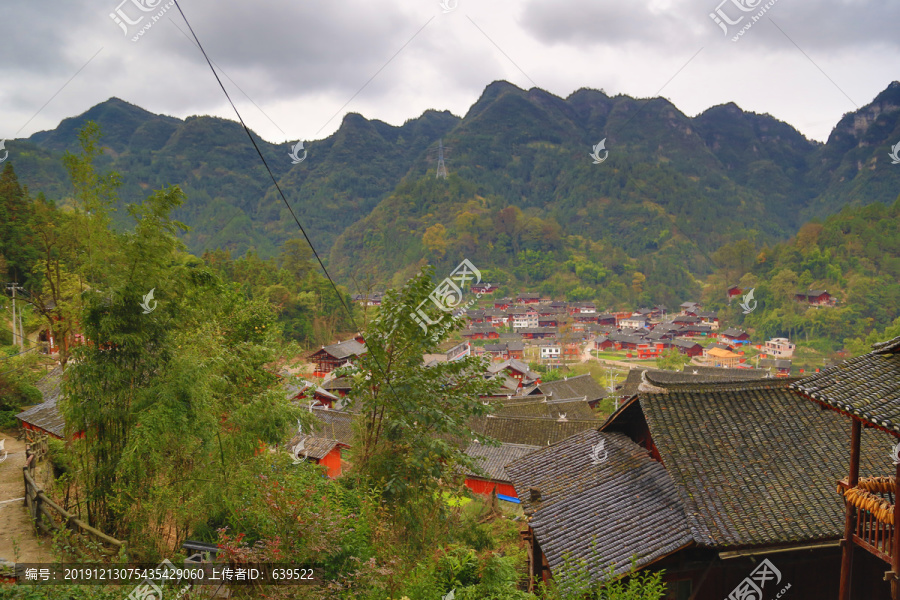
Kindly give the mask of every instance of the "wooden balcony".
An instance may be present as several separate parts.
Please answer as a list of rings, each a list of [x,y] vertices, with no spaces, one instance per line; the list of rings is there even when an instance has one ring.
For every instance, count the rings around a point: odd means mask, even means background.
[[[894,525],[894,504],[896,493],[895,477],[861,477],[857,486],[850,488],[847,479],[840,480],[838,490],[848,503],[856,508],[856,515],[853,533],[853,543],[880,558],[889,564],[892,564]]]

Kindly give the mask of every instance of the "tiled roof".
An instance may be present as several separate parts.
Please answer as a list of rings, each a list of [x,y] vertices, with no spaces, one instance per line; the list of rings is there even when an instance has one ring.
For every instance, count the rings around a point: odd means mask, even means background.
[[[658,387],[683,390],[700,386],[704,387],[715,386],[714,390],[726,387],[743,386],[756,381],[761,385],[769,385],[784,386],[784,379],[776,381],[764,376],[768,375],[767,371],[736,369],[719,369],[719,373],[694,373],[688,365],[684,371],[647,371],[643,377],[646,382],[653,386]],[[758,376],[761,371],[763,377]],[[743,371],[749,371],[745,375]]]
[[[509,482],[510,479],[504,467],[509,463],[542,448],[538,446],[519,444],[502,444],[498,447],[484,444],[477,442],[472,442],[467,448],[465,452],[468,456],[479,459],[475,462],[484,473],[480,474],[473,471],[466,471],[466,475],[491,479],[495,481]]]
[[[289,450],[293,450],[294,447],[302,441],[304,445],[303,449],[299,454],[313,459],[320,460],[326,457],[334,448],[340,444],[338,440],[301,434],[297,434],[291,440],[288,445]]]
[[[58,400],[60,396],[63,372],[62,367],[57,366],[34,384],[42,394],[43,402],[28,409],[16,415],[19,420],[49,432],[61,438],[64,437],[65,427],[65,420],[57,405]]]
[[[820,373],[814,374],[793,384],[793,388],[824,404],[852,414],[867,422],[900,432],[900,336],[889,341],[874,345],[872,352],[823,369]]]
[[[761,379],[768,377],[768,372],[764,369],[740,369],[706,366],[691,366],[684,367],[684,372],[689,372],[704,376],[731,379]]]
[[[478,436],[489,437],[503,443],[511,443],[542,446],[550,445],[582,431],[599,427],[601,421],[593,420],[569,419],[562,421],[552,419],[519,417],[519,418],[486,416],[470,419],[469,428]]]
[[[742,330],[735,328],[728,328],[721,332],[721,335],[734,338],[739,337],[747,333]]]
[[[353,431],[352,422],[354,418],[354,414],[344,411],[330,410],[318,408],[314,408],[313,412],[320,422],[320,424],[316,425],[312,433],[314,436],[329,439],[333,439],[352,447],[353,435]]]
[[[533,417],[549,419],[557,419],[563,416],[567,419],[597,419],[586,400],[582,398],[552,401],[548,401],[544,398],[532,400],[531,402],[506,402],[502,401],[494,403],[495,407],[493,414],[497,416],[512,417]],[[538,398],[533,395],[528,398]]]
[[[337,377],[327,381],[321,386],[326,390],[348,390],[352,389],[353,381],[348,377]]]
[[[844,524],[843,506],[834,490],[836,482],[846,476],[850,451],[850,428],[847,420],[832,412],[824,411],[791,390],[784,381],[769,380],[718,391],[676,391],[670,388],[666,394],[643,394],[638,398],[653,440],[683,502],[696,543],[720,549],[791,543],[840,538]],[[860,474],[882,474],[893,470],[890,459],[891,439],[882,432],[863,430]]]
[[[354,339],[349,340],[326,346],[312,354],[315,354],[323,351],[337,359],[342,359],[360,355],[366,352],[365,345],[360,343]]]
[[[586,397],[588,402],[593,402],[606,397],[606,392],[604,388],[594,380],[590,373],[578,376],[570,377],[560,380],[544,382],[539,385],[539,389],[542,394],[551,394],[556,398],[567,398]]]
[[[628,572],[634,556],[641,567],[693,543],[682,502],[665,467],[649,457],[647,451],[620,433],[601,433],[588,429],[553,446],[536,451],[508,465],[507,470],[555,578],[564,581],[567,575],[563,570],[567,561],[577,569],[586,569],[593,580],[603,580],[613,566],[616,576]],[[540,500],[531,501],[531,487],[540,489]],[[603,461],[595,461],[593,448],[602,443],[604,447],[596,453]]]

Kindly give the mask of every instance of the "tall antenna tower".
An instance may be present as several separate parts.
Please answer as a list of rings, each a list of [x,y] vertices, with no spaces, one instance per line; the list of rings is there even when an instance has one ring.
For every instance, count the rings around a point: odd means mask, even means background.
[[[442,144],[442,138],[439,142],[438,157],[438,162],[436,174],[436,178],[442,178],[446,179],[448,176],[448,172],[445,165],[444,158],[444,148]]]

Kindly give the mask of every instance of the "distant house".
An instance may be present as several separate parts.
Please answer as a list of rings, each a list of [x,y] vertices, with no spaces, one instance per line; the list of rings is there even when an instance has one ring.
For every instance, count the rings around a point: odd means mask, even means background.
[[[494,309],[507,310],[513,303],[512,299],[508,298],[505,298],[494,301]]]
[[[799,302],[803,302],[810,305],[821,306],[833,306],[836,304],[836,300],[825,290],[808,290],[810,291],[795,293],[795,300]]]
[[[510,377],[519,381],[526,385],[533,382],[540,383],[540,375],[531,371],[528,365],[516,359],[509,359],[500,363],[492,365],[488,368],[488,373],[492,375],[497,373],[504,372]]]
[[[559,316],[555,314],[550,315],[540,316],[538,318],[538,327],[549,327],[556,328],[559,326],[560,322]]]
[[[313,405],[325,406],[331,409],[343,407],[342,396],[328,390],[311,382],[303,380],[297,385],[291,383],[284,385],[284,392],[288,400],[311,400]],[[348,384],[349,380],[346,378],[341,378]],[[345,391],[349,392],[349,388]]]
[[[597,312],[595,302],[571,302],[568,306],[569,315],[582,314],[592,314]]]
[[[355,358],[365,353],[366,349],[362,336],[353,339],[326,346],[325,346],[309,355],[308,359],[316,365],[314,376],[322,376],[336,369],[349,363]]]
[[[670,341],[654,341],[644,340],[642,343],[638,344],[636,349],[638,354],[638,359],[651,359],[659,357],[670,345]]]
[[[681,326],[688,325],[695,325],[700,324],[701,320],[699,316],[693,315],[682,315],[674,317],[671,322],[675,325]]]
[[[470,291],[477,294],[477,293],[486,294],[492,293],[498,289],[498,286],[488,283],[479,283],[471,286]]]
[[[509,359],[519,359],[523,358],[524,352],[524,343],[520,341],[510,341],[497,344],[489,344],[484,346],[484,351],[492,356],[496,359],[504,360]]]
[[[561,358],[561,346],[558,344],[542,344],[540,347],[540,356],[541,360],[552,360]]]
[[[558,332],[557,328],[551,327],[538,327],[534,328],[521,328],[516,331],[525,339],[543,339],[555,337]]]
[[[731,368],[737,367],[742,360],[742,356],[731,351],[718,348],[707,349],[705,353],[707,366]]]
[[[536,310],[532,309],[517,309],[512,312],[513,328],[517,330],[523,328],[537,328],[539,325],[539,318]]]
[[[749,334],[742,330],[735,328],[727,328],[719,334],[719,337],[726,341],[741,344],[749,343]]]
[[[700,324],[706,325],[710,326],[712,330],[716,331],[719,327],[719,319],[716,311],[704,311],[706,312],[701,312],[697,315],[700,320]]]
[[[792,365],[792,360],[780,359],[763,358],[758,361],[758,368],[768,369],[774,372],[777,377],[790,377]]]
[[[494,327],[490,326],[491,327],[472,327],[461,332],[461,336],[467,339],[498,339],[500,336],[499,332]]]
[[[541,300],[541,295],[534,293],[520,293],[516,298],[516,303],[523,304],[538,304]]]
[[[474,492],[480,494],[490,494],[496,491],[497,494],[517,498],[516,492],[505,470],[505,465],[534,451],[540,449],[540,446],[504,443],[498,447],[485,445],[476,440],[467,447],[465,453],[474,459],[481,472],[479,473],[474,470],[467,470],[465,474],[465,485]]]
[[[691,315],[695,316],[699,313],[701,309],[701,305],[696,302],[685,302],[680,305],[681,313],[683,315]]]
[[[594,347],[596,350],[605,351],[611,350],[615,348],[615,343],[606,335],[602,335],[594,340]]]
[[[633,315],[625,319],[621,319],[619,322],[619,325],[624,328],[628,328],[639,329],[646,328],[648,324],[648,317],[641,315]]]
[[[791,343],[787,338],[774,338],[765,342],[765,347],[763,351],[766,355],[777,359],[779,358],[788,359],[792,358],[795,348],[795,344]]]
[[[601,325],[617,326],[618,320],[616,314],[606,313],[602,313],[597,316],[597,323]]]
[[[369,306],[380,306],[382,302],[384,294],[381,292],[372,292],[368,294],[356,294],[351,298],[354,302],[363,304]]]
[[[671,346],[677,349],[682,354],[691,357],[700,356],[703,352],[703,346],[695,342],[684,340],[676,339],[671,341]]]
[[[467,320],[469,324],[483,324],[485,321],[485,311],[481,310],[468,309],[465,314]]]

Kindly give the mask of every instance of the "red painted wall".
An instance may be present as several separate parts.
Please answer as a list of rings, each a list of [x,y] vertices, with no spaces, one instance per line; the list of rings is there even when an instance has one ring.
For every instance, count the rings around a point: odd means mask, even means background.
[[[510,484],[499,483],[480,479],[471,478],[467,478],[464,484],[476,493],[488,495],[496,488],[498,494],[505,495],[513,497],[517,497],[514,487]]]
[[[336,446],[333,450],[317,463],[324,466],[327,468],[327,476],[333,479],[339,477],[341,474],[341,450],[340,446]]]

